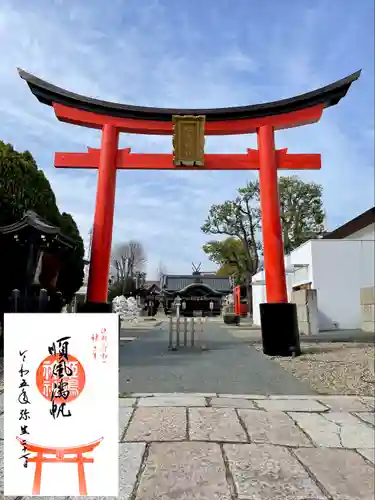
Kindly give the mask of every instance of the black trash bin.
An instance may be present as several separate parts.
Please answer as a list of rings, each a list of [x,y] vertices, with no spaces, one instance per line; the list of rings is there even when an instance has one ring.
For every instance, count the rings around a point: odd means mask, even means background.
[[[296,304],[290,303],[264,303],[260,305],[260,315],[262,338],[263,350],[264,354],[271,356],[299,356],[301,353]]]

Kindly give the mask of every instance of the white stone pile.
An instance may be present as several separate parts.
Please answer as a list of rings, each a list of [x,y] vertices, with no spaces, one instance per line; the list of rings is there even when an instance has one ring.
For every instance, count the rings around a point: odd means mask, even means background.
[[[221,313],[223,315],[234,312],[234,299],[233,294],[229,294],[223,298],[223,302],[222,303],[223,305]]]
[[[122,322],[138,322],[140,317],[141,309],[137,304],[137,300],[133,297],[129,297],[128,299],[123,296],[116,296],[112,302],[112,312],[119,314],[120,318]]]
[[[225,296],[223,301],[223,305],[233,305],[234,303],[234,299],[233,294],[228,294],[230,295]]]

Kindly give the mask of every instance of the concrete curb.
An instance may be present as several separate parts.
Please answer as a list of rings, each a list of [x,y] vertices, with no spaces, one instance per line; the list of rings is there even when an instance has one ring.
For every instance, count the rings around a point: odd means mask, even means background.
[[[135,329],[140,329],[151,330],[161,325],[165,320],[154,321],[143,321],[135,323],[130,323],[124,326],[124,323],[121,324],[120,332],[121,331]]]
[[[360,411],[375,411],[375,397],[368,395],[334,395],[330,394],[296,395],[270,394],[243,394],[203,393],[119,393],[120,405],[122,400],[131,400],[152,399],[159,403],[162,400],[171,402],[174,401],[179,406],[190,406],[187,401],[196,398],[201,401],[205,400],[203,406],[210,406],[211,399],[236,400],[239,402],[252,400],[255,401],[259,400],[264,401],[319,401],[327,410],[331,409],[323,401],[333,401],[336,408],[339,401],[342,407],[349,408],[363,408]],[[233,407],[232,402],[227,402],[226,407]],[[345,411],[358,411],[357,409],[350,410]],[[167,405],[173,407],[174,403]],[[164,402],[161,406],[165,406]]]
[[[314,344],[327,343],[346,343],[369,344],[375,344],[375,336],[373,335],[364,333],[364,334],[357,337],[353,336],[353,337],[327,335],[315,336],[307,337],[309,336],[301,336],[300,341],[301,345],[310,343]],[[252,344],[262,344],[262,339],[259,337],[253,337],[250,335],[247,337],[243,335],[237,337],[234,335],[235,338],[238,338],[245,342]]]

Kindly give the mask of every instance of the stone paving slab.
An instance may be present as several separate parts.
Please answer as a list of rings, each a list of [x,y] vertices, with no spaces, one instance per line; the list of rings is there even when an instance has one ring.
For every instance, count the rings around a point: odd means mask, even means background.
[[[373,397],[361,396],[360,398],[362,402],[363,402],[369,407],[370,411],[375,411],[375,397]]]
[[[167,396],[158,396],[150,398],[141,398],[138,403],[139,406],[143,406],[162,407],[160,406],[168,407],[172,407],[174,406],[179,407],[206,406],[206,401],[204,397],[192,396]]]
[[[324,487],[333,500],[374,500],[374,468],[367,464],[363,458],[353,450],[338,449],[306,448],[295,451],[296,455],[301,461]]]
[[[0,464],[0,495],[3,491],[4,485],[4,462],[3,458],[4,454],[4,445],[3,441],[0,441],[0,459],[1,457]]]
[[[317,400],[318,398],[318,394],[315,398],[315,396],[307,395],[281,395],[278,394],[274,395],[270,395],[263,398],[263,399],[278,400],[309,400],[313,399]],[[320,395],[319,398],[321,397]]]
[[[155,393],[151,395],[154,397],[162,397],[162,398],[166,397],[166,396],[175,398],[176,397],[191,397],[191,394],[187,393],[168,393],[168,396],[164,393]],[[194,393],[194,397],[203,398],[208,398],[215,397],[218,395],[215,393]]]
[[[299,412],[297,411],[306,412],[317,412],[328,411],[328,407],[324,406],[315,399],[308,398],[310,399],[278,399],[262,400],[256,401],[256,405],[260,408],[269,411],[274,411]]]
[[[135,406],[137,402],[137,398],[131,397],[127,398],[120,398],[119,401],[119,407],[122,408],[133,407]]]
[[[251,400],[258,399],[267,399],[267,396],[263,395],[259,395],[243,394],[218,394],[217,396],[221,398],[231,398]]]
[[[146,442],[157,441],[168,441],[183,440],[187,439],[187,409],[180,407],[141,407],[136,409],[133,417],[125,436],[125,441],[142,441]]]
[[[119,488],[119,498],[129,498],[132,493],[137,476],[141,466],[146,447],[146,443],[125,443],[120,445],[120,452],[119,477],[120,481]]]
[[[268,444],[292,446],[312,446],[311,442],[303,432],[298,428],[293,420],[286,413],[280,412],[266,412],[258,410],[253,411],[251,410],[238,409],[238,414],[245,426],[251,442],[262,444]]]
[[[283,499],[294,500],[301,499],[326,500],[327,498],[300,463],[294,458],[286,448],[274,447],[270,445],[250,444],[240,446],[231,445],[224,445],[224,450],[228,458],[229,466],[233,476],[239,499],[254,500],[279,500]]]
[[[369,461],[373,464],[375,464],[375,449],[373,448],[368,448],[364,449],[357,449],[357,451]]]
[[[68,500],[69,498],[70,497],[52,496],[29,496],[25,497],[22,497],[23,500],[33,500],[37,499],[42,500]],[[17,497],[13,497],[5,496],[4,498],[5,500],[9,500],[19,498]],[[86,499],[91,497],[84,496],[86,497],[78,497],[79,498],[84,498]],[[100,497],[95,497],[95,499],[99,498]],[[73,497],[76,498],[78,498],[77,497]]]
[[[157,443],[151,445],[145,468],[141,478],[136,497],[137,500],[231,500],[231,496],[229,486],[226,480],[226,471],[220,447],[217,443],[188,443],[163,444]]]
[[[127,427],[132,416],[134,412],[135,411],[131,408],[121,408],[120,406],[119,413],[119,440],[120,442],[122,437],[124,433],[124,432]]]
[[[189,435],[191,440],[205,441],[232,442],[247,442],[248,440],[246,433],[242,427],[234,408],[189,408]]]
[[[355,415],[362,420],[374,426],[375,426],[375,414],[370,412],[362,412],[360,413],[354,413],[354,415]]]
[[[337,396],[326,399],[320,396],[279,396],[226,395],[222,398],[216,394],[160,394],[132,395],[121,400],[119,405],[120,475],[119,496],[121,500],[336,500],[373,500],[375,495],[374,486],[374,414],[368,401],[363,398]],[[3,463],[0,459],[0,492],[3,490]],[[0,458],[3,456],[3,441],[0,439]],[[153,405],[143,404],[146,399],[153,400]],[[116,497],[102,497],[112,500]],[[173,404],[165,406],[169,400]]]
[[[242,408],[257,409],[257,408],[254,403],[254,402],[249,399],[239,398],[234,398],[216,397],[211,399],[210,404],[213,407],[225,407]]]
[[[335,396],[321,396],[317,397],[318,401],[329,407],[331,411],[340,412],[368,412],[369,408],[359,397],[351,396],[347,396],[343,395],[338,398]]]
[[[358,422],[358,418],[346,412],[334,412],[330,413],[324,414],[321,416],[334,423],[338,428],[342,445],[345,448],[355,449],[356,448],[363,448],[367,447],[369,443],[375,443],[375,430],[361,421]]]
[[[331,448],[367,448],[369,443],[375,443],[375,438],[374,429],[361,421],[356,417],[348,413],[333,413],[335,412],[321,414],[313,413],[292,412],[288,413],[312,440],[316,446]]]

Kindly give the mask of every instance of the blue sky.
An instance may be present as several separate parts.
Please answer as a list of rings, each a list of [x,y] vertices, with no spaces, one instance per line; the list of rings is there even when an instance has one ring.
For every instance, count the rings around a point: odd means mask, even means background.
[[[60,209],[73,213],[86,243],[93,218],[97,175],[95,171],[57,170],[53,168],[54,151],[84,151],[87,146],[98,147],[101,133],[58,122],[51,108],[38,103],[16,72],[17,66],[57,85],[88,96],[138,105],[179,107],[220,107],[251,104],[289,97],[330,83],[362,68],[362,75],[338,106],[326,110],[319,124],[278,133],[276,139],[278,148],[288,147],[291,153],[322,153],[322,171],[302,173],[304,179],[317,181],[323,185],[328,229],[332,229],[374,205],[374,4],[371,0],[352,2],[348,0],[262,0],[111,0],[106,2],[98,0],[0,0],[0,139],[11,143],[19,150],[30,150],[50,181],[55,192]],[[200,232],[200,228],[211,205],[234,197],[237,188],[257,174],[238,172],[206,172],[120,171],[117,178],[114,244],[131,239],[143,241],[148,257],[147,270],[151,279],[156,272],[158,261],[163,260],[169,272],[191,272],[191,262],[202,262],[202,269],[213,269],[201,250],[202,244],[210,238]],[[171,152],[171,137],[122,135],[120,143],[136,152]],[[206,143],[207,152],[245,152],[247,147],[256,147],[255,135],[209,138]]]

